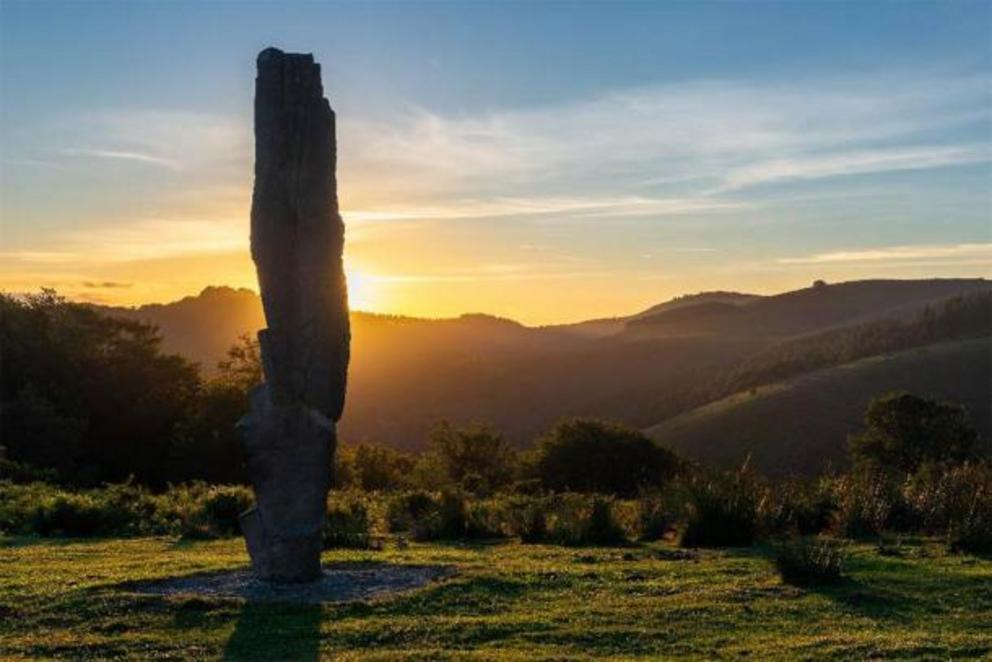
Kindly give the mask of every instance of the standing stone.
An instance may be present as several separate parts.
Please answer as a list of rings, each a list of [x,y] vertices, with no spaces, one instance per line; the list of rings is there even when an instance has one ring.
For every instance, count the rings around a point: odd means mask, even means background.
[[[336,443],[335,424],[343,412],[350,338],[346,285],[342,260],[344,229],[338,208],[335,173],[336,163],[335,118],[322,89],[320,67],[310,54],[291,54],[269,47],[258,55],[255,104],[255,177],[251,215],[251,253],[256,266],[268,329],[258,332],[265,380],[251,392],[251,411],[239,422],[257,505],[242,515],[241,522],[253,567],[258,576],[269,581],[309,581],[321,576],[322,531]]]

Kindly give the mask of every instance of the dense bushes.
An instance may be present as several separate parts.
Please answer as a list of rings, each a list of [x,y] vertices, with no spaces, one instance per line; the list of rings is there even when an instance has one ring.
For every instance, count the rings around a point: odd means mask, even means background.
[[[627,500],[579,493],[509,494],[481,498],[457,489],[384,493],[336,491],[330,495],[324,535],[325,547],[376,548],[390,534],[422,541],[488,539],[514,537],[527,544],[586,545],[618,545],[659,540],[674,532],[680,545],[688,547],[748,546],[758,542],[826,533],[845,538],[878,538],[889,533],[915,533],[945,537],[951,550],[973,553],[992,553],[992,462],[982,462],[943,467],[933,465],[908,478],[868,472],[822,478],[811,482],[788,481],[774,485],[745,470],[688,476],[670,485],[665,492]],[[0,481],[0,532],[49,536],[98,536],[175,535],[198,539],[239,534],[238,515],[251,505],[251,491],[241,486],[210,486],[201,482],[175,487],[158,494],[128,483],[90,490],[67,491],[42,483],[18,484]]]
[[[536,474],[545,488],[550,490],[608,494],[630,497],[645,489],[660,487],[677,473],[680,467],[678,458],[637,431],[617,424],[591,419],[576,418],[561,421],[537,441],[535,452],[535,464]]]
[[[0,531],[6,533],[78,536],[178,535],[197,538],[233,535],[239,532],[238,515],[252,504],[250,490],[237,486],[213,486],[197,483],[174,488],[160,494],[154,494],[141,487],[128,483],[113,485],[98,489],[70,492],[42,483],[22,485],[0,482]]]

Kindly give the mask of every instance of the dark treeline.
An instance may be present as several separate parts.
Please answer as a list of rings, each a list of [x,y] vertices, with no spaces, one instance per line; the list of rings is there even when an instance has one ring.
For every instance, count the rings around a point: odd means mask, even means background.
[[[240,444],[234,433],[234,424],[247,408],[247,390],[261,379],[257,344],[244,337],[212,378],[203,377],[198,366],[178,356],[163,354],[158,330],[144,323],[105,316],[90,306],[68,302],[49,291],[26,297],[0,296],[0,445],[4,449],[0,469],[8,478],[40,471],[60,483],[83,486],[128,480],[156,489],[193,480],[232,484],[245,482]],[[636,431],[600,420],[563,421],[537,439],[529,451],[516,451],[497,430],[483,426],[461,429],[441,423],[428,433],[426,452],[411,454],[369,444],[339,447],[336,471],[338,486],[366,489],[438,489],[452,483],[478,494],[510,489],[525,492],[536,489],[600,492],[624,496],[658,485],[674,472],[681,462]],[[882,321],[796,339],[754,357],[710,384],[709,395],[696,395],[700,402],[815,368],[938,341],[992,333],[992,292],[952,298],[908,321]]]
[[[241,482],[242,472],[233,424],[245,409],[246,384],[253,379],[243,372],[255,359],[235,354],[217,379],[202,380],[197,366],[181,357],[162,353],[158,330],[144,323],[105,316],[91,307],[67,302],[50,291],[21,298],[0,294],[0,430],[7,472],[16,470],[14,464],[50,471],[61,482],[85,486],[128,479],[159,489],[168,483],[199,479],[217,482]]]
[[[178,356],[163,354],[156,328],[139,322],[104,316],[90,306],[68,302],[49,291],[22,298],[0,295],[0,363],[3,367],[0,412],[3,478],[45,477],[67,485],[88,486],[129,480],[154,489],[194,480],[233,484],[246,482],[241,447],[234,431],[237,420],[247,409],[247,391],[262,378],[257,343],[245,337],[233,347],[214,378],[203,378],[197,366]],[[337,454],[336,485],[369,489],[436,489],[453,483],[479,493],[532,486],[629,495],[655,485],[674,473],[680,461],[636,431],[603,421],[564,420],[537,441],[532,452],[519,453],[493,427],[477,426],[460,429],[442,422],[429,431],[426,451],[415,455],[369,444],[341,445]]]

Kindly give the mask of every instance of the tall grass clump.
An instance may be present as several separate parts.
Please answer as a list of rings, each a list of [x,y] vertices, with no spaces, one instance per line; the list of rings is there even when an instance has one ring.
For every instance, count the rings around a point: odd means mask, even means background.
[[[690,478],[685,487],[687,508],[684,525],[678,543],[684,547],[718,547],[751,546],[759,535],[759,511],[767,494],[767,489],[749,470],[746,465],[736,471],[697,476]]]
[[[899,500],[898,489],[891,476],[877,472],[859,472],[838,478],[833,484],[834,496],[837,506],[834,516],[833,529],[837,534],[848,538],[861,539],[876,537],[881,534],[889,522]]]
[[[515,509],[515,515],[511,520],[511,532],[520,537],[522,542],[533,544],[550,544],[568,546],[614,546],[628,544],[627,532],[618,519],[616,511],[618,504],[614,499],[598,495],[592,496],[572,493],[555,495],[533,501]]]
[[[373,547],[373,525],[368,506],[362,498],[351,495],[335,495],[329,497],[323,530],[323,545],[324,549],[344,548],[349,549],[369,549]]]
[[[844,567],[846,560],[846,551],[842,543],[832,540],[810,537],[800,537],[777,544],[774,549],[774,563],[784,583],[799,586],[808,586],[834,584],[842,581]]]
[[[637,539],[643,542],[648,542],[660,540],[665,536],[674,523],[669,506],[661,497],[647,496],[637,500]]]
[[[789,479],[771,488],[762,510],[763,529],[766,533],[776,535],[795,535],[806,536],[819,534],[830,526],[837,506],[829,477],[814,481],[806,481],[795,479]]]

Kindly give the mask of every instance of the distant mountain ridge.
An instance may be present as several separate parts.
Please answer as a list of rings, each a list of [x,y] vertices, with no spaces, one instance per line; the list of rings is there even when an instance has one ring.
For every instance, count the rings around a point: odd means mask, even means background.
[[[841,325],[910,314],[925,305],[956,295],[989,289],[989,281],[982,279],[934,279],[922,281],[885,280],[855,281],[830,285],[824,284],[772,296],[756,297],[741,301],[706,301],[637,317],[628,322],[627,330],[641,334],[693,335],[718,333],[740,335],[790,336]]]
[[[908,319],[944,299],[992,289],[992,283],[983,279],[864,281],[819,286],[768,297],[730,292],[710,292],[673,299],[630,316],[532,328],[514,321],[482,314],[468,314],[457,318],[431,319],[352,312],[353,352],[346,409],[340,427],[343,439],[374,441],[407,448],[421,447],[428,426],[442,417],[460,425],[479,421],[493,424],[522,446],[562,416],[588,415],[616,419],[638,427],[651,426],[726,395],[725,385],[757,369],[783,352],[819,351],[820,344],[847,337],[847,330],[875,321]],[[105,308],[109,313],[153,323],[161,328],[165,349],[199,362],[208,375],[240,335],[253,335],[265,324],[258,296],[249,290],[215,287],[173,303],[130,308]],[[822,369],[843,356],[826,359],[811,368]],[[808,336],[812,345],[800,345],[791,346]]]

